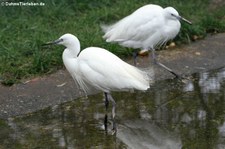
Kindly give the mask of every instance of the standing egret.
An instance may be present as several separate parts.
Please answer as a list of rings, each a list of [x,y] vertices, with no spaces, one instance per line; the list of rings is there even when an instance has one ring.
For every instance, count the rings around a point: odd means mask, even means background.
[[[134,49],[140,48],[143,50],[152,50],[152,56],[154,63],[155,63],[164,68],[177,77],[179,76],[169,68],[162,64],[156,60],[155,51],[155,47],[159,47],[164,44],[169,40],[173,39],[179,32],[181,26],[180,21],[181,19],[189,24],[193,24],[187,20],[180,16],[176,10],[172,7],[167,7],[163,9],[162,7],[154,4],[150,4],[142,7],[133,12],[132,14],[122,19],[114,24],[109,26],[103,25],[102,28],[105,33],[103,37],[108,42],[116,42],[125,47],[136,48]],[[134,53],[134,62],[136,66],[136,61],[137,53]]]
[[[123,61],[115,55],[108,51],[104,49],[97,47],[90,47],[85,49],[80,52],[80,43],[77,37],[71,34],[65,34],[55,41],[44,45],[55,44],[59,44],[65,46],[66,48],[64,51],[62,56],[64,65],[69,72],[73,78],[78,83],[81,88],[86,94],[93,89],[99,90],[104,92],[105,98],[105,105],[107,111],[109,99],[112,103],[112,108],[113,128],[115,131],[115,124],[114,120],[115,114],[115,108],[116,104],[110,93],[112,91],[127,91],[135,89],[144,91],[149,88],[149,79],[146,72],[142,71],[135,67]]]

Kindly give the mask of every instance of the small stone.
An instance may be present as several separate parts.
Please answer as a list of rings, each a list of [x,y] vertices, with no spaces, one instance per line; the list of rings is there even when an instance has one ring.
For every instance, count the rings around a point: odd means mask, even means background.
[[[143,56],[147,56],[149,53],[149,51],[147,50],[143,50],[139,51],[138,55]]]
[[[194,41],[200,38],[196,35],[193,35],[192,38]]]
[[[169,45],[169,47],[175,47],[176,46],[175,42],[171,42]]]
[[[199,52],[195,52],[195,55],[199,55],[198,56],[202,54]]]

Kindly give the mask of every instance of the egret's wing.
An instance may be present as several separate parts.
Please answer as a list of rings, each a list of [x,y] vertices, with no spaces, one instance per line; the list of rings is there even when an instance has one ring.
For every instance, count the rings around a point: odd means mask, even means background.
[[[137,68],[126,63],[113,54],[105,50],[104,49],[91,47],[86,49],[82,51],[79,57],[79,70],[82,74],[82,79],[89,84],[100,90],[102,90],[106,92],[108,91],[125,90],[135,89],[142,90],[147,90],[148,87],[149,89],[149,81],[146,73],[138,69]]]
[[[159,15],[162,15],[162,12],[163,8],[159,6],[155,5],[147,5],[140,8],[130,15],[110,26],[103,26],[103,31],[105,31],[105,35],[102,37],[105,38],[107,42],[115,42],[134,41],[142,41],[155,32],[155,28],[161,26],[163,22],[159,22]]]

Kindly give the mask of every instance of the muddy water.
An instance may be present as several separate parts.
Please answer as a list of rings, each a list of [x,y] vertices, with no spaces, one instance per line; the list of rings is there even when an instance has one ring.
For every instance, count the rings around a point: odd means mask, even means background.
[[[67,148],[71,149],[76,148],[109,148],[166,149],[221,149],[225,148],[225,68],[193,75],[185,83],[179,80],[166,80],[155,82],[148,92],[120,93],[114,93],[112,94],[117,103],[116,119],[118,130],[116,134],[112,136],[110,132],[106,134],[103,127],[105,111],[102,93],[88,97],[88,99],[82,98],[70,102],[45,109],[25,116],[8,118],[7,120],[0,120],[0,148]],[[109,131],[111,126],[109,118]]]

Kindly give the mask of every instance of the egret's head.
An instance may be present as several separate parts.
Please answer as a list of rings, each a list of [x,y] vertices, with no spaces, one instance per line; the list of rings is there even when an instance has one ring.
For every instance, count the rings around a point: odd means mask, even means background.
[[[179,16],[179,13],[172,7],[167,7],[163,10],[166,12],[166,16],[171,19],[177,19],[177,16]]]
[[[182,20],[191,25],[192,23],[186,19],[180,16],[178,12],[172,7],[167,7],[164,9],[165,13],[165,14],[168,19],[179,20],[179,21]]]
[[[69,47],[74,44],[74,43],[78,41],[77,37],[76,37],[73,35],[68,33],[63,35],[58,39],[56,40],[52,43],[57,44],[64,45],[65,47]]]
[[[79,41],[76,36],[75,36],[71,34],[67,33],[67,34],[62,35],[60,38],[52,42],[50,42],[46,44],[43,45],[50,45],[57,44],[62,45],[68,48],[73,46],[77,44],[79,45]]]

